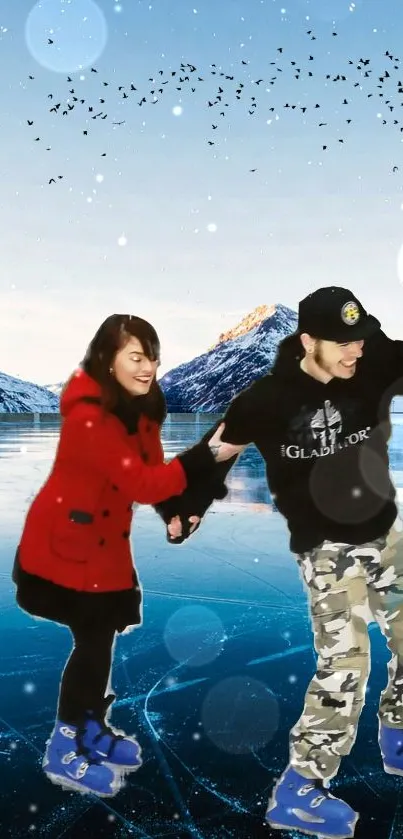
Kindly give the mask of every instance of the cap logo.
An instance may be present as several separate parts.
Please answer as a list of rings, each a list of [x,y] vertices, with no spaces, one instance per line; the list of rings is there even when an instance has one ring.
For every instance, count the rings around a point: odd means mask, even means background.
[[[344,323],[351,326],[355,325],[358,321],[360,317],[359,309],[357,305],[354,301],[350,301],[343,305],[341,312],[341,317]]]

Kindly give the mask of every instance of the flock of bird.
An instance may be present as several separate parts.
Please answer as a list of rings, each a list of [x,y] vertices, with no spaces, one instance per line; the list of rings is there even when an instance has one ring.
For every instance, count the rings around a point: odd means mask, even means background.
[[[84,137],[90,136],[89,121],[104,121],[108,119],[108,103],[110,91],[116,93],[112,107],[116,107],[116,94],[121,103],[134,97],[138,107],[158,104],[166,89],[174,87],[176,92],[194,94],[198,86],[206,81],[206,74],[201,74],[195,65],[181,63],[179,69],[166,73],[161,68],[155,77],[149,77],[150,89],[146,95],[141,94],[133,82],[117,85],[116,91],[109,81],[103,81],[99,91],[100,95],[97,102],[89,102],[77,91],[71,76],[67,77],[68,91],[64,101],[57,101],[53,93],[48,94],[49,112],[63,118],[80,109],[85,111],[86,127],[81,130]],[[403,121],[397,118],[399,106],[403,106],[403,100],[396,100],[396,93],[401,96],[403,88],[400,59],[387,50],[384,56],[387,68],[377,77],[369,58],[361,58],[355,61],[348,59],[348,66],[360,74],[355,82],[346,73],[326,74],[323,80],[328,83],[344,85],[340,105],[346,109],[345,124],[347,127],[354,121],[347,111],[352,102],[346,88],[366,90],[366,98],[379,97],[388,116],[388,120],[383,116],[381,121],[383,125],[392,125],[403,133]],[[206,106],[212,113],[217,114],[211,125],[211,132],[219,131],[219,122],[225,119],[231,106],[237,101],[246,100],[246,110],[249,117],[254,118],[262,106],[255,94],[248,96],[247,85],[232,73],[225,73],[217,68],[217,64],[210,64],[208,73],[212,76],[217,76],[217,89],[215,95],[207,99]],[[285,65],[284,47],[278,47],[276,59],[268,64],[274,68],[267,79],[260,78],[249,83],[257,93],[261,85],[269,85],[272,91],[283,76],[284,71],[290,70],[294,81],[313,77],[315,56],[309,53],[304,69],[301,62],[293,60]],[[302,105],[292,102],[286,102],[281,105],[281,110],[300,111],[303,116],[309,111],[320,112],[321,104],[317,102],[310,105]],[[319,130],[329,125],[321,116],[316,124]],[[278,114],[280,108],[272,105],[268,108],[265,113]],[[49,178],[49,185],[63,179],[63,175]],[[306,32],[312,42],[318,40],[311,29]],[[212,135],[205,140],[209,146],[214,146],[216,142]],[[346,135],[334,140],[335,144],[345,144]],[[330,145],[322,140],[321,145],[322,152],[326,152]],[[32,129],[35,125],[34,119],[27,119],[27,125]],[[120,120],[111,123],[119,126],[125,124],[126,120]],[[240,60],[241,68],[249,65],[248,60]],[[48,47],[54,48],[54,40],[49,38]],[[91,67],[91,74],[98,74],[98,69]],[[33,142],[40,143],[42,137],[36,136]],[[391,82],[395,84],[395,90],[389,91]],[[391,171],[396,172],[399,167],[395,164]],[[332,37],[337,37],[338,33],[333,30]],[[36,78],[29,75],[30,83]],[[51,146],[46,146],[46,151],[51,151]],[[106,157],[107,153],[103,152],[101,157]],[[249,172],[257,172],[256,167]]]

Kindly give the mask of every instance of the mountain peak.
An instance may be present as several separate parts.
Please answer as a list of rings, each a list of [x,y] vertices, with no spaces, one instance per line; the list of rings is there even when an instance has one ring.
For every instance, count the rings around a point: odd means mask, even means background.
[[[216,344],[209,348],[212,349],[223,343],[246,334],[259,325],[265,320],[273,315],[276,310],[276,306],[274,305],[261,305],[257,307],[251,312],[246,315],[236,326],[221,334]]]
[[[297,330],[297,313],[280,303],[270,306],[259,306],[242,319],[238,325],[221,335],[216,345],[191,361],[183,363],[163,376],[158,382],[164,392],[169,411],[178,413],[199,411],[210,412],[219,412],[226,409],[235,395],[269,372],[275,360],[279,343],[287,336]]]

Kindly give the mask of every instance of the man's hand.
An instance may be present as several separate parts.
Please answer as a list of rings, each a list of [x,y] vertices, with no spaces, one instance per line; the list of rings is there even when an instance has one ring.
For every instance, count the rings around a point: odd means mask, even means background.
[[[241,453],[246,447],[245,445],[237,445],[221,441],[221,435],[223,432],[225,427],[225,423],[221,423],[212,437],[209,439],[208,444],[217,463],[228,460],[236,455]]]
[[[182,525],[181,520],[179,514],[178,516],[173,517],[169,523],[167,528],[169,535],[171,539],[176,539],[182,535]],[[201,521],[200,517],[196,516],[190,516],[188,520],[192,525],[189,531],[189,535],[193,532]]]

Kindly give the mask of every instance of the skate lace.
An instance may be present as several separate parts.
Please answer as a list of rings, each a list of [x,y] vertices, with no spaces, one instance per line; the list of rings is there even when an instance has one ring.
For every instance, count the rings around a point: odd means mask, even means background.
[[[96,758],[90,758],[91,748],[85,746],[83,739],[86,732],[86,728],[85,723],[81,723],[83,724],[77,726],[76,746],[75,753],[75,757],[84,757],[85,760],[82,763],[80,769],[86,764],[85,768],[84,773],[90,764],[98,763]],[[94,742],[99,740],[102,735],[101,733],[94,738]]]
[[[110,737],[112,741],[112,743],[116,741],[125,739],[124,735],[118,734],[114,732],[112,728],[102,721],[99,721],[100,727],[101,725],[100,731],[94,738],[94,743],[97,743],[106,735]]]
[[[106,724],[104,720],[98,718],[94,718],[100,726],[100,730],[94,737],[92,742],[91,749],[87,748],[83,745],[83,737],[86,730],[85,723],[78,728],[78,734],[77,741],[79,745],[80,753],[84,755],[90,763],[97,762],[97,758],[90,759],[88,756],[93,748],[106,736],[110,738],[107,748],[107,757],[110,758],[117,742],[125,739],[123,735],[115,733],[111,727]]]

